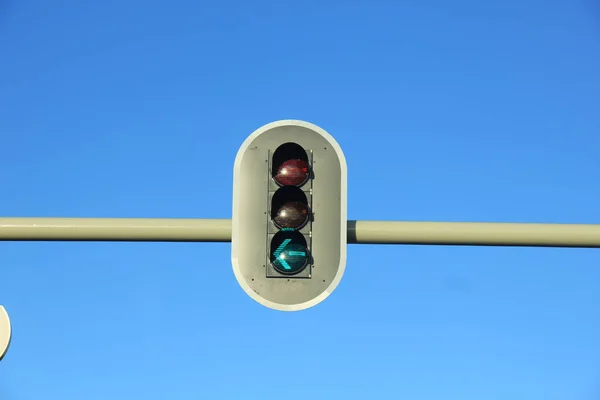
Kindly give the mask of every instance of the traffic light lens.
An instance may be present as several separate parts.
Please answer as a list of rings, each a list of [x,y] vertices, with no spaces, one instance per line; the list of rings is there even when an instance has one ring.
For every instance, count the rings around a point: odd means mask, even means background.
[[[308,206],[300,201],[290,201],[283,204],[276,212],[273,221],[278,228],[291,228],[300,229],[308,222],[309,214]]]
[[[309,178],[309,166],[306,161],[298,159],[292,159],[284,162],[278,167],[274,178],[277,183],[283,186],[302,186]]]
[[[288,229],[279,232],[275,234],[271,242],[271,251],[270,260],[273,267],[280,273],[286,275],[294,275],[299,273],[308,266],[309,256],[306,241],[303,235],[294,230]]]

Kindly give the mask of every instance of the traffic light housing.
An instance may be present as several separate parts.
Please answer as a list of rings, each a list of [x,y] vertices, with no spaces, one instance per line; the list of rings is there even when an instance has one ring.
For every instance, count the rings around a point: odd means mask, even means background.
[[[324,300],[338,285],[345,270],[347,237],[347,170],[345,158],[339,145],[326,131],[308,122],[293,120],[282,120],[265,125],[250,135],[239,149],[234,166],[232,233],[232,263],[236,279],[251,298],[270,308],[285,311],[295,311],[309,308]]]
[[[268,248],[267,277],[274,278],[281,277],[310,278],[312,265],[310,251],[311,245],[312,207],[312,154],[296,142],[287,142],[280,145],[273,151],[269,148],[268,153],[270,181],[268,190],[267,233]]]

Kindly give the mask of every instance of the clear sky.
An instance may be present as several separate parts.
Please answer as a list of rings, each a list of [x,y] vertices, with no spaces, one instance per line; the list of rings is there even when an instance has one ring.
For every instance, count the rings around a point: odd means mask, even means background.
[[[349,219],[600,223],[600,7],[590,0],[264,1],[82,1],[0,0],[0,216],[230,218],[234,157],[243,140],[257,127],[278,119],[304,119],[325,128],[340,142],[349,163]],[[13,345],[0,365],[0,400],[211,399],[323,399],[594,400],[600,398],[600,252],[592,249],[562,249],[349,245],[346,275],[333,295],[315,308],[296,313],[275,312],[252,301],[238,285],[232,272],[229,243],[4,243],[0,243],[0,300],[14,320]]]

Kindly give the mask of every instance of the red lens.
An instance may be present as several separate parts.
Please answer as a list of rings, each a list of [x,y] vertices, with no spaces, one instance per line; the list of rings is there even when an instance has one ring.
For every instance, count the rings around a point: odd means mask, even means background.
[[[309,166],[307,162],[299,159],[293,159],[284,162],[279,167],[274,178],[276,182],[283,186],[300,186],[308,180],[309,176]]]

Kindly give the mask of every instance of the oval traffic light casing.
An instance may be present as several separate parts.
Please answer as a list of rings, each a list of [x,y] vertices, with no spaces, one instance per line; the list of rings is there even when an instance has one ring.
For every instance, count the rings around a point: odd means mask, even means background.
[[[281,120],[264,125],[248,136],[238,151],[234,165],[231,253],[233,269],[236,279],[247,295],[262,305],[279,311],[299,311],[315,306],[328,297],[337,287],[345,271],[347,239],[347,169],[345,157],[338,143],[328,132],[310,122],[295,120]]]

